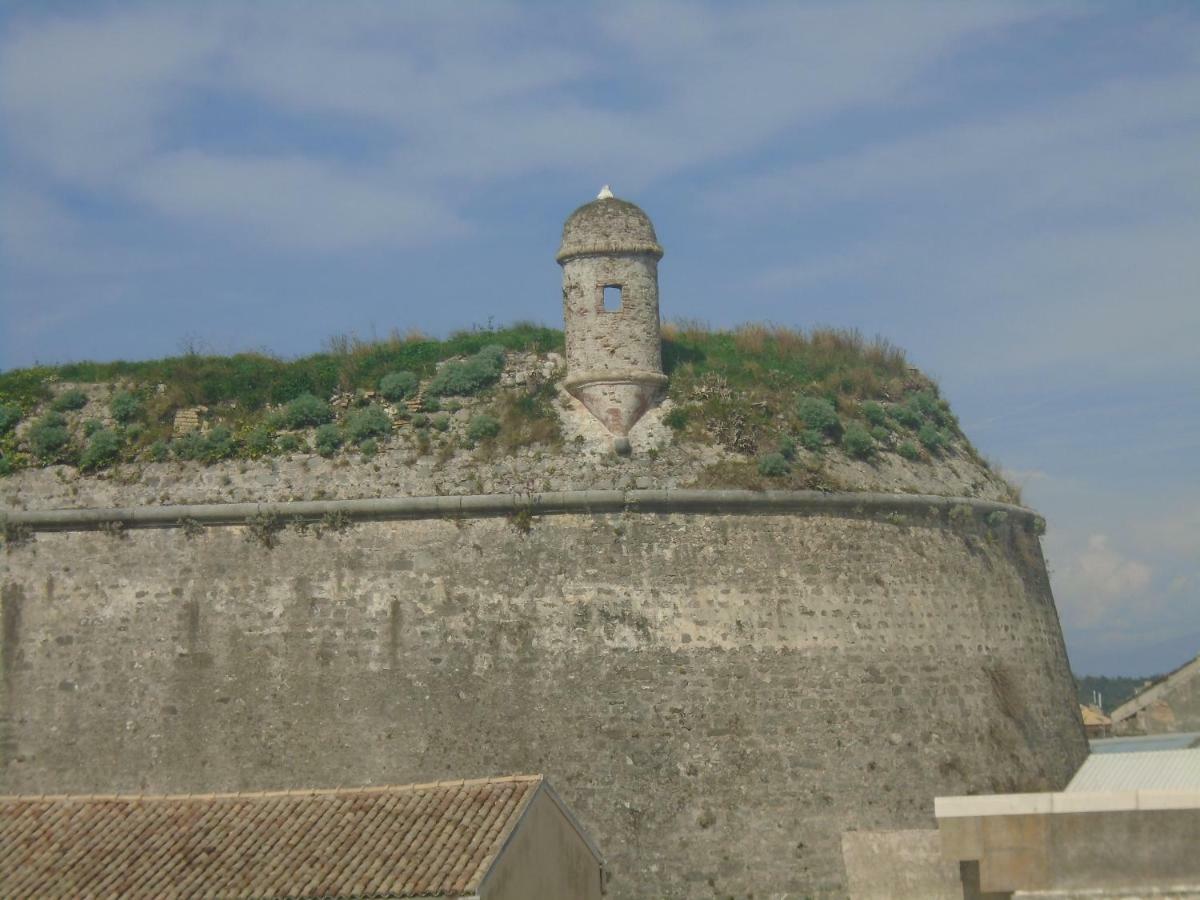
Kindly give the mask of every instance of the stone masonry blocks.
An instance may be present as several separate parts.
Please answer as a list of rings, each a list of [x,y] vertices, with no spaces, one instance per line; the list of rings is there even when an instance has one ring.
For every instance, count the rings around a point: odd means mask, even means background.
[[[934,795],[1061,788],[1086,752],[1059,627],[1036,538],[1018,531],[990,538],[942,524],[908,525],[835,515],[626,513],[545,517],[524,536],[502,518],[364,523],[340,535],[284,532],[274,550],[244,539],[241,526],[214,528],[189,539],[180,529],[133,531],[121,539],[99,533],[47,533],[0,556],[0,791],[191,791],[315,787],[546,772],[611,861],[614,898],[846,893],[840,838],[845,831],[932,828]]]

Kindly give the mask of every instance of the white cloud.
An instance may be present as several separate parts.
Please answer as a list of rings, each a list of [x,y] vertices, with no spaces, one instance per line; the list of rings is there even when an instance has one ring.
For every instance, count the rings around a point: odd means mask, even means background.
[[[1172,595],[1183,594],[1195,594],[1200,588],[1200,575],[1196,574],[1182,574],[1172,578],[1167,587],[1167,593]]]
[[[1173,504],[1170,508],[1157,510],[1155,514],[1143,516],[1132,523],[1132,531],[1138,541],[1144,546],[1200,564],[1200,496],[1196,490],[1185,490],[1176,490]]]
[[[149,5],[70,18],[31,19],[13,30],[0,48],[0,103],[10,141],[31,170],[119,201],[146,204],[157,213],[186,222],[220,221],[277,246],[338,249],[387,242],[403,245],[455,232],[459,185],[544,171],[580,171],[635,189],[654,179],[747,151],[788,128],[840,110],[897,100],[931,64],[964,40],[1046,12],[998,5],[771,5],[748,10],[693,5],[568,7],[548,16],[510,5],[472,6],[469,14],[451,5],[347,3],[337,5]],[[232,102],[252,124],[229,133],[194,125]],[[285,146],[253,153],[224,145],[263,134]],[[615,91],[631,99],[619,105],[601,97]]]
[[[1024,104],[1004,114],[990,110],[818,160],[794,161],[763,174],[748,175],[703,195],[707,213],[733,216],[743,227],[789,214],[810,221],[848,209],[867,209],[836,252],[773,267],[750,283],[750,289],[783,294],[831,284],[856,296],[882,295],[917,302],[926,314],[938,309],[961,339],[938,343],[936,364],[953,369],[1010,373],[1098,359],[1109,373],[1196,371],[1195,335],[1200,332],[1200,305],[1193,300],[1200,277],[1200,217],[1200,70],[1115,77],[1097,86]]]
[[[189,152],[161,157],[146,168],[133,183],[137,195],[156,209],[181,218],[237,227],[246,235],[262,243],[323,250],[382,243],[417,244],[462,231],[462,226],[452,213],[417,186],[405,187],[392,175],[366,176],[308,159],[225,157]]]
[[[60,179],[103,189],[110,186],[112,178],[143,160],[162,139],[160,118],[168,114],[187,84],[202,75],[218,47],[219,34],[185,7],[149,8],[78,20],[51,19],[15,28],[0,48],[0,108],[4,113],[6,138],[33,163]]]
[[[1151,571],[1148,565],[1126,557],[1109,546],[1109,538],[1104,535],[1096,534],[1089,537],[1086,550],[1078,556],[1074,563],[1081,583],[1091,591],[1111,595],[1127,594],[1145,589],[1150,582]]]
[[[1131,611],[1135,616],[1144,614],[1148,601],[1143,596],[1151,584],[1152,570],[1146,563],[1129,557],[1112,546],[1106,534],[1092,534],[1087,538],[1086,546],[1069,558],[1066,567],[1056,578],[1060,604],[1071,625],[1081,628],[1089,628],[1114,619],[1118,614],[1124,620]]]
[[[1089,208],[1118,205],[1128,198],[1166,192],[1193,202],[1200,196],[1194,177],[1200,167],[1188,136],[1200,132],[1194,110],[1200,93],[1200,72],[1164,77],[1118,78],[1070,95],[1033,102],[1008,113],[990,112],[822,159],[792,163],[766,173],[745,176],[706,196],[711,208],[760,214],[769,209],[810,210],[867,198],[880,201],[911,191],[945,193],[970,180],[974,198],[982,189],[990,201],[974,211],[988,219],[1052,205]]]

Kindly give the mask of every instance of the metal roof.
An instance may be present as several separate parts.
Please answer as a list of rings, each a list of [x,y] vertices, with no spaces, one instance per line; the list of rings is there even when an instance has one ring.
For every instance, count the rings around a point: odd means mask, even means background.
[[[1174,732],[1154,735],[1144,735],[1124,737],[1098,738],[1089,740],[1090,752],[1094,754],[1115,753],[1126,753],[1140,751],[1159,751],[1188,749],[1200,746],[1200,732]]]
[[[1200,791],[1200,749],[1094,754],[1087,758],[1066,788],[1066,792],[1105,792],[1147,790],[1183,790]]]

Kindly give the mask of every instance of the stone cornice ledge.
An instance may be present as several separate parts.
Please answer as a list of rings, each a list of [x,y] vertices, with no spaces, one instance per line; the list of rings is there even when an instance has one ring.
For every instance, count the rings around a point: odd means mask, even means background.
[[[1032,510],[1011,504],[968,498],[929,495],[856,492],[709,490],[590,490],[520,494],[467,495],[246,503],[224,503],[127,507],[0,511],[0,523],[34,531],[69,531],[103,529],[117,523],[126,528],[171,528],[193,523],[209,526],[244,525],[254,517],[275,516],[286,522],[317,522],[332,516],[355,521],[411,520],[443,518],[459,519],[512,515],[526,510],[533,515],[576,514],[628,512],[639,513],[827,514],[872,517],[889,515],[949,518],[953,509],[969,510],[974,520],[1000,511],[1030,527],[1040,518]]]

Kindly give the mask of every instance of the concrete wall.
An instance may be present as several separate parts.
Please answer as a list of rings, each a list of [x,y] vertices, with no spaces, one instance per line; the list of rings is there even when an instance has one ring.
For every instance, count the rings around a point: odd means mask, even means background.
[[[544,788],[537,793],[479,892],[482,900],[601,900],[603,880],[602,864]]]
[[[853,900],[963,900],[963,890],[958,865],[943,858],[938,830],[933,829],[914,829],[897,831],[849,831],[842,835],[842,847],[849,897]]]
[[[1086,752],[1058,622],[1037,541],[1022,528],[980,529],[960,519],[873,518],[868,507],[859,514],[568,514],[537,518],[527,536],[503,518],[376,522],[321,537],[287,531],[273,550],[246,538],[242,526],[213,527],[189,539],[180,529],[38,534],[29,545],[9,547],[0,562],[0,791],[228,790],[409,782],[534,771],[546,773],[609,858],[613,897],[844,892],[843,831],[932,828],[935,794],[1056,788],[1064,785]]]
[[[979,891],[1008,897],[1012,892],[1060,892],[1056,896],[1200,896],[1200,862],[1195,851],[1200,842],[1200,791],[1147,791],[1100,793],[1064,793],[1006,796],[940,797],[936,802],[943,857],[948,861],[978,861]]]

